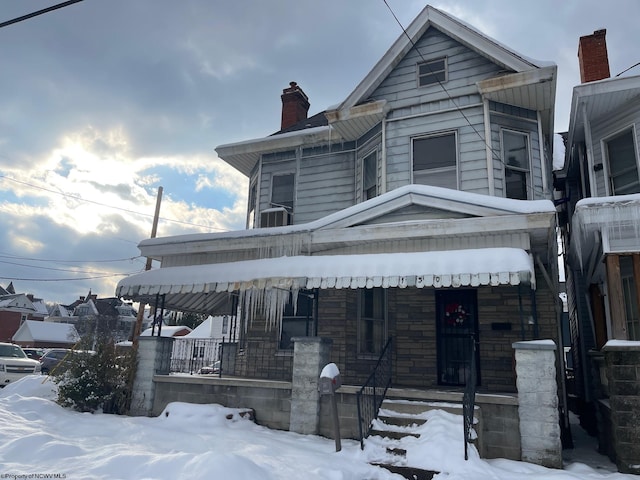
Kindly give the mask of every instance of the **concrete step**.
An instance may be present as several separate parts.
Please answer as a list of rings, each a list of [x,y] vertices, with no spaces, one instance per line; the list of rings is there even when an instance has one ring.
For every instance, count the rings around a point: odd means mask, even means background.
[[[403,427],[409,427],[415,425],[420,426],[427,422],[425,419],[417,418],[410,416],[395,416],[379,415],[378,418],[380,420],[384,423],[388,425],[398,426]]]
[[[384,399],[381,409],[386,410],[400,414],[413,415],[418,415],[431,410],[437,409],[461,416],[463,412],[462,404],[447,402],[430,402],[406,400],[396,400]]]
[[[419,438],[420,434],[409,431],[392,430],[372,429],[370,432],[370,436],[374,436],[396,440],[402,439],[410,436],[415,438]]]
[[[386,469],[393,473],[400,475],[405,478],[411,480],[432,480],[434,476],[440,472],[425,470],[413,467],[395,465],[379,464],[372,464]]]

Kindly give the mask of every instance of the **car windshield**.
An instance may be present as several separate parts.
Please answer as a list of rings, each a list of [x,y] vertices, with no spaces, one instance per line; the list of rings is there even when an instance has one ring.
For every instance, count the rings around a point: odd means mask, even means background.
[[[21,358],[26,358],[26,356],[20,347],[15,345],[0,345],[0,357]]]

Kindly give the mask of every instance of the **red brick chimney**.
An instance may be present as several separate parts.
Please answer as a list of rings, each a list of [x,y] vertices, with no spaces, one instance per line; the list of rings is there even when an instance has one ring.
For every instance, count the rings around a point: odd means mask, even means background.
[[[281,95],[282,105],[281,130],[285,129],[306,118],[310,104],[306,95],[296,82],[290,82],[290,87],[283,89],[283,94]]]
[[[606,43],[606,29],[596,30],[592,35],[580,37],[578,53],[581,79],[581,83],[585,83],[605,79],[610,77],[610,73]]]

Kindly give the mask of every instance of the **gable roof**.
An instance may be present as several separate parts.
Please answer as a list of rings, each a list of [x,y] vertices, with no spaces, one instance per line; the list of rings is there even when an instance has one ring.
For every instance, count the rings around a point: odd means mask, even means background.
[[[7,310],[15,311],[19,311],[25,313],[32,313],[37,311],[33,304],[25,294],[10,294],[6,295],[0,296],[0,309]]]
[[[520,54],[487,36],[469,25],[450,15],[428,4],[413,21],[398,38],[385,54],[348,97],[341,103],[337,109],[343,109],[352,107],[366,101],[373,92],[406,55],[428,29],[433,27],[509,71],[520,72],[550,66],[550,63],[530,59]]]
[[[70,324],[48,322],[40,321],[26,320],[20,327],[14,335],[12,339],[17,342],[41,342],[64,343],[73,344],[77,342],[80,338],[74,326]]]

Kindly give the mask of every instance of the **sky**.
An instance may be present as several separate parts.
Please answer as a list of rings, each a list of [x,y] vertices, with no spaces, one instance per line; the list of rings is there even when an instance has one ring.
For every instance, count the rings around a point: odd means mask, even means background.
[[[126,275],[144,270],[145,259],[139,257],[138,242],[150,236],[159,186],[163,187],[158,236],[244,229],[248,180],[216,156],[215,146],[266,136],[280,129],[281,91],[295,80],[310,98],[310,116],[345,99],[402,32],[383,0],[269,0],[216,1],[204,0],[86,0],[0,29],[0,286],[14,285],[17,292],[30,293],[49,302],[68,304],[90,290],[102,297],[114,296],[116,282]],[[612,76],[640,61],[637,30],[640,7],[638,0],[539,0],[533,3],[508,0],[450,0],[431,3],[528,57],[557,63],[558,75],[555,131],[567,130],[572,87],[578,83],[577,38],[606,27]],[[0,23],[52,5],[59,0],[2,0]],[[413,0],[386,0],[402,24],[406,27],[427,3]],[[624,75],[640,74],[639,66]]]
[[[56,405],[56,385],[43,376],[30,375],[0,389],[0,474],[7,478],[33,474],[60,476],[50,478],[84,479],[206,479],[245,480],[249,479],[284,480],[303,478],[310,480],[387,480],[403,478],[368,463],[387,460],[386,444],[382,439],[367,441],[363,452],[358,441],[342,440],[342,451],[336,452],[334,440],[321,437],[268,429],[239,416],[240,409],[232,409],[213,404],[200,405],[171,402],[158,417],[129,417],[103,414],[77,413]],[[581,461],[565,462],[562,470],[551,469],[527,463],[502,459],[480,460],[476,448],[470,445],[469,460],[464,460],[462,416],[433,409],[422,416],[428,420],[420,429],[420,438],[411,438],[399,448],[405,448],[412,466],[440,472],[433,480],[631,480],[638,476],[619,474],[607,458],[595,453],[593,445],[570,452],[575,460],[581,451]]]

